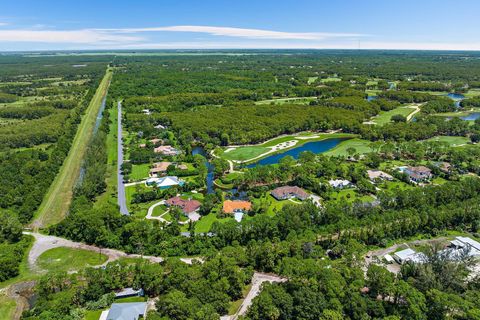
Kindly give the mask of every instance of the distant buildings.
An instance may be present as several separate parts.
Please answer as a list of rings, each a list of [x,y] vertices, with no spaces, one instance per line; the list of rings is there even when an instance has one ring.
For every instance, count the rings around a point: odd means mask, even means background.
[[[280,200],[284,200],[294,198],[296,198],[300,200],[304,200],[308,198],[310,196],[309,195],[306,191],[299,187],[295,186],[283,186],[275,189],[271,191],[271,194],[275,199]]]
[[[116,303],[112,304],[111,308],[107,310],[103,311],[99,319],[100,320],[137,320],[146,317],[147,311],[147,302],[132,302],[130,303]]]
[[[165,145],[163,146],[159,146],[155,148],[154,147],[154,152],[157,153],[159,153],[168,156],[174,156],[180,154],[180,151],[177,149],[169,145]]]
[[[342,189],[352,187],[353,185],[350,181],[342,179],[337,179],[335,180],[331,180],[328,182],[330,186],[334,188],[335,189]]]
[[[380,170],[367,170],[367,174],[369,178],[372,182],[375,182],[381,180],[386,180],[390,181],[394,178],[390,175]]]
[[[415,167],[410,167],[404,168],[403,172],[407,174],[412,182],[418,183],[427,181],[431,179],[433,175],[431,169],[428,168],[424,166],[417,166]]]

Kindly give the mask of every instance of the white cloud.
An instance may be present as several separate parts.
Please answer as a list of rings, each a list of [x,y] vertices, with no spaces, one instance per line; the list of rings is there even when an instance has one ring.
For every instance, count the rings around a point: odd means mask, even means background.
[[[9,24],[5,22],[0,22],[0,26],[5,26]]]
[[[170,26],[162,27],[140,28],[107,29],[98,29],[100,30],[118,33],[158,32],[183,32],[204,33],[217,36],[237,37],[255,39],[287,39],[310,40],[320,40],[329,38],[344,37],[359,37],[364,35],[345,33],[337,33],[297,32],[287,32],[257,29],[226,27],[200,26],[187,26]]]
[[[0,32],[0,42],[28,42],[51,43],[79,43],[83,44],[104,43],[126,43],[143,40],[139,37],[122,35],[90,29],[72,30],[48,30],[6,29],[2,29]]]

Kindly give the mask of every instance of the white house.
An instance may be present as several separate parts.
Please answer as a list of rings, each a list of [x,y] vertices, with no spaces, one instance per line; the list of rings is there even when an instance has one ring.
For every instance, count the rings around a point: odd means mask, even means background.
[[[180,185],[180,186],[184,184],[184,182],[177,177],[175,176],[167,176],[165,177],[159,178],[156,182],[156,186],[161,189],[166,189],[173,186]]]
[[[371,181],[386,180],[390,181],[394,178],[390,175],[380,170],[367,170],[367,174],[369,178]]]
[[[329,183],[330,186],[336,189],[342,189],[347,188],[353,186],[351,182],[347,180],[341,179],[337,179],[335,180],[330,180]]]

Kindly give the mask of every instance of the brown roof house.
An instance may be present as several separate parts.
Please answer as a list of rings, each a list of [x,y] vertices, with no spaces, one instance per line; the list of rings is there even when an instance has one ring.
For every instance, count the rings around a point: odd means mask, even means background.
[[[201,204],[199,201],[195,200],[188,199],[188,200],[183,199],[178,196],[176,196],[165,201],[166,206],[171,207],[176,207],[180,208],[183,213],[187,216],[188,216],[190,220],[195,221],[199,220],[200,216],[197,212],[201,206]]]
[[[439,168],[440,170],[441,171],[445,173],[450,173],[452,170],[452,165],[450,163],[446,162],[437,162],[439,163],[435,163],[435,166]]]
[[[173,163],[170,162],[157,162],[156,164],[155,162],[149,172],[149,176],[151,177],[155,177],[166,172],[168,167]]]
[[[409,177],[412,182],[418,183],[426,181],[432,178],[432,174],[431,169],[428,168],[424,166],[418,166],[414,167],[409,167],[405,168],[404,173],[406,173]]]
[[[382,180],[386,180],[390,181],[394,178],[390,175],[380,170],[367,170],[367,174],[370,180],[374,182],[377,181]]]
[[[306,191],[299,187],[295,186],[283,186],[275,189],[271,191],[271,194],[275,199],[280,200],[284,200],[294,198],[296,198],[300,200],[304,200],[308,198],[310,196],[309,195]]]

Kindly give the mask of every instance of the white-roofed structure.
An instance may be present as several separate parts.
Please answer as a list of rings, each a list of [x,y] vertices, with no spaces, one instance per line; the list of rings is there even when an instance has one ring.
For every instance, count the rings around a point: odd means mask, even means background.
[[[174,186],[179,185],[183,185],[183,181],[178,178],[179,177],[173,176],[168,176],[160,178],[156,182],[156,186],[161,189],[165,189]]]
[[[412,249],[411,248],[407,248],[407,249],[402,250],[395,253],[393,257],[398,263],[403,264],[407,262],[418,263],[422,263],[424,262],[426,257],[423,253],[418,253]]]
[[[352,184],[350,181],[342,179],[337,179],[335,180],[329,180],[329,185],[334,188],[337,189],[341,189],[346,188],[352,186]]]

